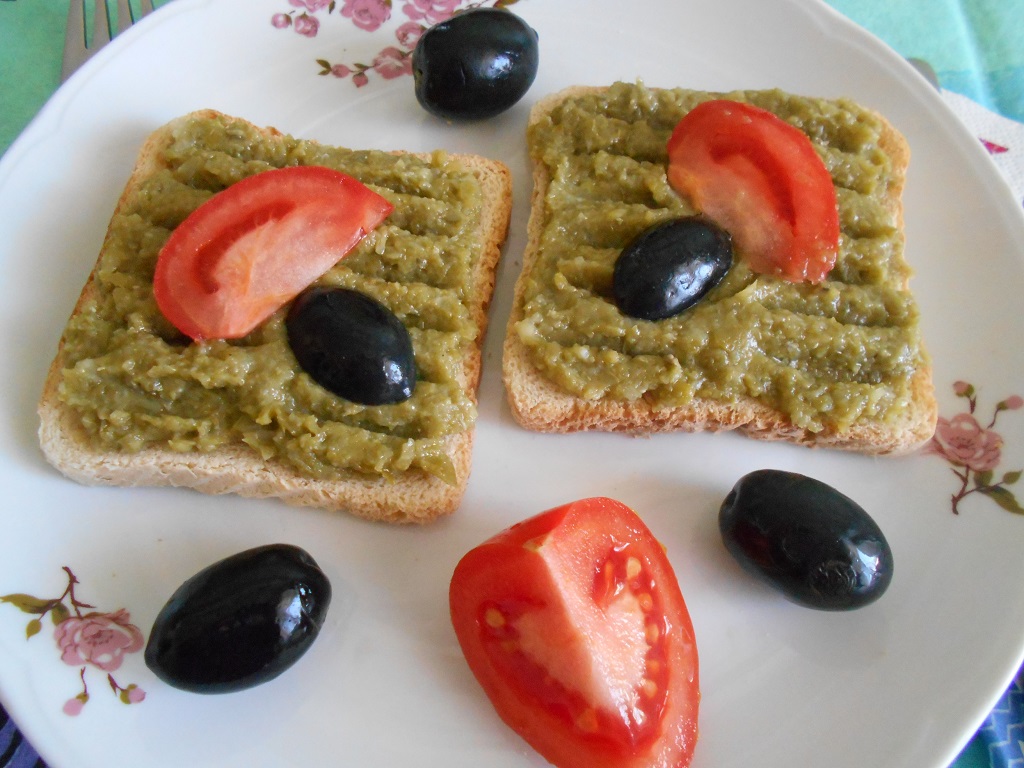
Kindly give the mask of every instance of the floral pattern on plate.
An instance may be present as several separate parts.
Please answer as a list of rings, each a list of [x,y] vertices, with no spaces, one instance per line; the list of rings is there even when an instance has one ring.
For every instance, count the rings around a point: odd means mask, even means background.
[[[976,388],[966,381],[956,381],[953,386],[956,396],[967,399],[968,411],[957,414],[950,419],[939,417],[935,435],[925,448],[926,453],[939,456],[948,462],[952,472],[960,482],[960,489],[950,497],[953,514],[959,514],[959,504],[968,494],[979,493],[989,497],[1005,510],[1024,515],[1024,510],[1008,487],[1016,483],[1022,476],[1022,470],[1004,472],[999,480],[995,480],[995,473],[1001,462],[1004,439],[994,428],[1000,412],[1024,408],[1024,397],[1013,395],[997,403],[990,421],[983,427],[975,416],[978,403]]]
[[[375,74],[386,80],[412,74],[412,53],[420,37],[432,25],[448,19],[457,12],[480,7],[504,8],[514,4],[519,0],[497,0],[464,4],[462,0],[287,0],[292,9],[273,14],[271,24],[277,29],[287,29],[309,38],[316,38],[321,30],[321,25],[330,18],[349,20],[357,29],[370,33],[383,29],[390,20],[395,43],[385,46],[367,62],[333,62],[324,58],[316,58],[320,75],[341,78],[350,78],[355,87],[362,87],[370,83],[370,75]],[[397,2],[401,3],[401,14],[392,19],[392,11]]]
[[[59,597],[50,599],[40,598],[25,593],[16,593],[0,596],[0,602],[8,603],[33,616],[26,626],[26,639],[30,639],[42,631],[44,618],[49,614],[54,630],[53,636],[63,661],[70,666],[78,667],[82,690],[64,703],[63,711],[72,717],[80,713],[90,697],[86,677],[87,668],[92,667],[106,673],[107,682],[115,695],[125,704],[139,703],[144,700],[146,693],[134,683],[122,687],[112,675],[120,667],[126,654],[138,652],[144,645],[143,633],[130,622],[130,613],[122,608],[112,612],[95,611],[95,606],[80,601],[75,594],[75,586],[80,583],[70,568],[63,566],[67,579],[67,587]]]

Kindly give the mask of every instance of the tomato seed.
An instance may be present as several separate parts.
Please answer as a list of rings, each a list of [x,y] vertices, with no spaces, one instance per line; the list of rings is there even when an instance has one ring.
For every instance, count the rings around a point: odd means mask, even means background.
[[[654,645],[658,640],[660,636],[660,630],[656,623],[648,623],[645,627],[645,638],[649,645]]]
[[[522,546],[529,551],[539,551],[545,542],[548,535],[544,534],[545,535],[538,536],[523,542]]]
[[[642,570],[642,565],[638,558],[632,557],[627,559],[626,568],[626,578],[632,580],[639,576]]]
[[[596,711],[592,708],[588,708],[578,715],[575,720],[576,726],[581,730],[588,733],[595,733],[598,729],[598,723]]]

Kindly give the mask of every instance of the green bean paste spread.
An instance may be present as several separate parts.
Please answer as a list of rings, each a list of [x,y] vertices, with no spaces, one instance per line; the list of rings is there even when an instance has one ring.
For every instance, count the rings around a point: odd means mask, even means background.
[[[793,96],[777,90],[716,94],[619,83],[605,91],[571,97],[529,130],[530,154],[550,172],[539,252],[526,289],[523,319],[515,328],[542,374],[567,392],[586,399],[646,400],[656,409],[685,405],[696,397],[732,402],[749,396],[785,413],[795,425],[808,430],[843,429],[862,420],[893,422],[912,399],[912,377],[925,362],[920,338],[918,308],[905,285],[910,273],[903,257],[903,237],[892,190],[902,186],[902,173],[882,145],[883,122],[873,113],[845,100],[828,101]],[[706,298],[677,316],[657,321],[636,320],[620,314],[612,297],[612,269],[621,250],[634,236],[659,221],[696,212],[666,181],[667,141],[683,114],[710,97],[745,101],[772,112],[807,133],[832,177],[837,193],[841,227],[840,250],[835,268],[821,285],[799,284],[752,273],[739,253],[728,275]]]
[[[184,452],[205,452],[243,443],[266,459],[278,459],[310,478],[339,479],[356,476],[389,476],[416,469],[454,483],[454,468],[444,449],[446,437],[470,429],[476,416],[475,403],[464,387],[464,356],[480,332],[469,311],[473,273],[483,247],[476,232],[483,201],[480,185],[471,171],[440,151],[427,158],[329,147],[288,137],[269,137],[243,122],[221,118],[190,120],[179,126],[160,160],[167,167],[146,179],[113,220],[94,277],[95,293],[69,323],[64,339],[65,368],[59,394],[97,448],[132,452],[151,447]],[[300,370],[288,343],[284,321],[287,305],[242,340],[193,342],[179,333],[159,312],[151,286],[157,255],[173,229],[204,201],[233,183],[264,170],[295,165],[322,165],[350,174],[389,200],[396,207],[391,216],[317,283],[356,289],[387,305],[410,331],[417,365],[417,383],[411,398],[396,405],[368,406],[347,401],[325,390]]]

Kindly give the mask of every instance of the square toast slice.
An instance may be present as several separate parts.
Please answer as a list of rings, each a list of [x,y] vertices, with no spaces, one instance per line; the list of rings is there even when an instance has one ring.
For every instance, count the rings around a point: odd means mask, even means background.
[[[905,454],[926,442],[934,432],[937,415],[929,357],[921,340],[917,307],[909,288],[910,269],[904,259],[902,192],[910,152],[902,135],[881,116],[850,101],[808,99],[773,90],[720,94],[619,83],[609,87],[574,87],[547,97],[533,107],[528,131],[534,183],[527,243],[503,349],[503,379],[514,418],[525,428],[545,432],[596,430],[635,433],[738,430],[752,437],[877,454]],[[836,184],[842,232],[837,266],[820,286],[797,285],[751,272],[739,259],[722,284],[698,304],[674,318],[653,322],[624,317],[611,298],[611,272],[617,255],[631,238],[658,220],[697,212],[667,184],[667,140],[681,117],[696,104],[713,97],[749,101],[804,129],[824,160]]]
[[[423,523],[456,510],[463,496],[470,472],[482,348],[495,277],[511,209],[511,176],[504,164],[477,156],[355,151],[298,139],[210,110],[200,110],[158,128],[144,144],[111,220],[100,254],[70,318],[48,374],[38,408],[40,445],[48,461],[70,478],[85,484],[185,486],[206,493],[280,498],[289,503],[344,510],[374,520]],[[165,321],[152,296],[152,273],[159,248],[173,230],[198,204],[237,179],[271,168],[295,164],[327,165],[352,175],[392,201],[396,211],[317,283],[357,288],[387,304],[410,330],[417,360],[418,384],[410,401],[392,406],[359,406],[332,395],[299,370],[287,344],[283,321],[287,305],[244,340],[192,343]]]

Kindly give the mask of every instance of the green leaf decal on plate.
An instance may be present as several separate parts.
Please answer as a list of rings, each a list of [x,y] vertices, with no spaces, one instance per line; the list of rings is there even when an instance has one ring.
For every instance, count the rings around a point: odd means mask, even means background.
[[[1024,508],[1017,501],[1012,493],[1002,487],[994,486],[995,487],[980,488],[977,490],[993,499],[1000,507],[1014,513],[1020,514],[1024,514]]]
[[[53,601],[40,599],[30,595],[17,593],[3,596],[0,596],[0,602],[5,602],[15,606],[26,613],[43,614],[53,607]]]
[[[33,619],[26,625],[26,639],[30,638],[41,631],[42,627],[41,621],[37,619]]]

